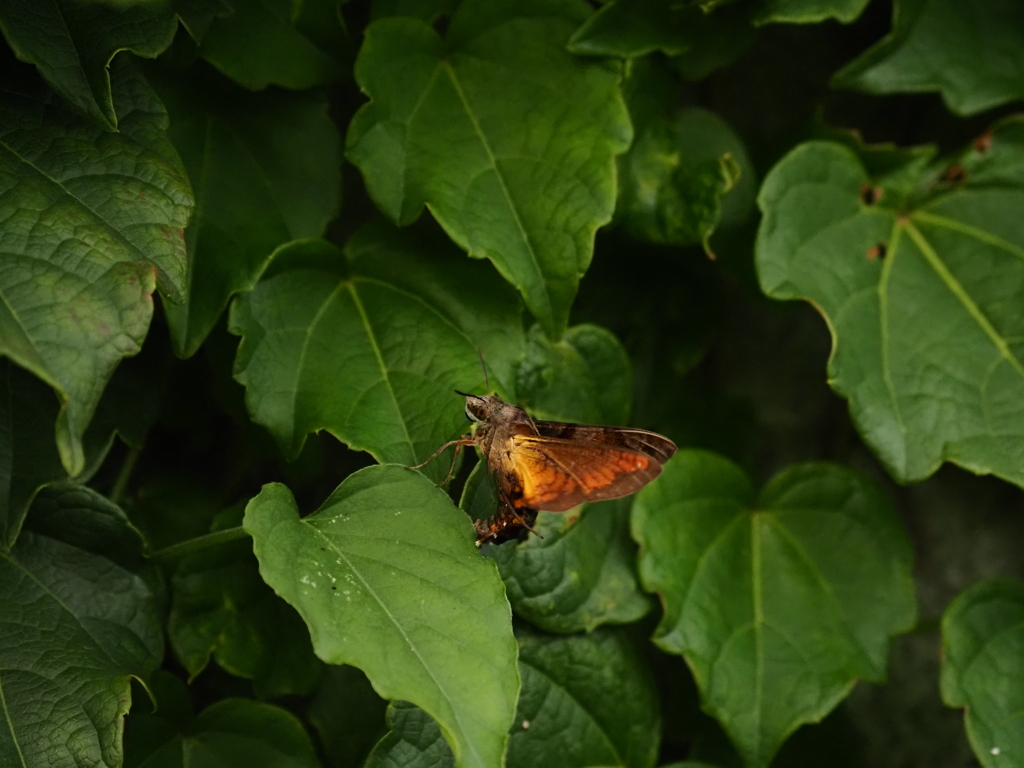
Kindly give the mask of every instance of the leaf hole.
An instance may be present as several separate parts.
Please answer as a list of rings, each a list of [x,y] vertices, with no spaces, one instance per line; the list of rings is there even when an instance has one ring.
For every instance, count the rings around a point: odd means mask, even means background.
[[[887,244],[884,242],[880,242],[868,250],[867,255],[868,260],[884,260],[887,254]]]
[[[869,206],[875,205],[883,196],[883,189],[880,187],[872,186],[864,182],[861,187],[860,199],[863,204]]]

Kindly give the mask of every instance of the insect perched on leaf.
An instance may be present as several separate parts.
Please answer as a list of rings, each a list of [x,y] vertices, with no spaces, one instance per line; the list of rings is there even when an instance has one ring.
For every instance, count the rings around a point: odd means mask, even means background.
[[[531,530],[538,511],[565,511],[582,503],[614,499],[634,493],[659,475],[663,464],[676,452],[676,444],[660,434],[640,429],[535,420],[524,409],[506,402],[494,395],[478,396],[456,391],[466,397],[466,416],[476,424],[473,433],[442,445],[427,462],[452,445],[456,446],[456,456],[463,445],[475,445],[481,452],[498,490],[498,510],[492,518],[476,522],[477,543],[499,542],[518,537],[524,530]]]

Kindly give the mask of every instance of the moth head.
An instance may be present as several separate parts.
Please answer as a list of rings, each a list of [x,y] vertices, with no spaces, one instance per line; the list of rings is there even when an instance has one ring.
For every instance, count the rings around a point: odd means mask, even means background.
[[[465,413],[468,419],[475,423],[484,422],[490,419],[499,406],[505,404],[498,397],[490,395],[482,396],[478,396],[462,392],[456,390],[456,393],[466,397]]]

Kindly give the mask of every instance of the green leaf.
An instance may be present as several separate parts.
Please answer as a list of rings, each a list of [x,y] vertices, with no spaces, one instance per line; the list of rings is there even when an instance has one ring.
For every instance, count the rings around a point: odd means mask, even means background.
[[[101,2],[83,2],[79,0],[7,0],[0,8],[0,28],[17,57],[36,66],[54,90],[80,111],[110,130],[116,130],[123,116],[124,106],[118,102],[123,97],[111,83],[111,64],[116,52],[127,50],[140,56],[153,58],[170,45],[177,27],[177,17],[161,4],[139,4],[117,7]],[[5,103],[0,113],[6,113],[14,107]]]
[[[618,89],[619,71],[605,63],[580,61],[565,50],[566,41],[588,12],[587,4],[574,0],[466,0],[452,18],[444,41],[426,22],[411,18],[382,18],[369,25],[356,65],[356,80],[372,100],[353,117],[347,140],[347,156],[363,173],[367,189],[382,211],[401,225],[416,220],[425,203],[453,240],[474,257],[491,259],[503,276],[521,292],[526,304],[550,337],[558,339],[564,329],[579,280],[591,261],[595,230],[610,220],[614,206],[614,156],[626,150],[632,133]]]
[[[941,682],[943,700],[948,706],[964,708],[967,734],[979,762],[986,768],[1020,765],[1024,760],[1024,620],[1024,582],[992,579],[978,583],[963,592],[950,604],[942,619],[943,648]]]
[[[662,477],[639,493],[633,508],[633,535],[641,545],[640,576],[646,589],[660,594],[665,612],[653,639],[664,650],[685,655],[701,693],[705,710],[718,719],[746,761],[753,766],[766,766],[787,736],[803,723],[820,720],[847,695],[857,678],[879,683],[885,676],[890,637],[913,627],[915,612],[911,545],[887,496],[872,481],[837,464],[813,463],[792,466],[774,477],[757,498],[743,471],[722,457],[701,451],[682,451],[667,463]]]
[[[752,17],[755,24],[785,23],[814,24],[830,19],[835,19],[842,23],[849,23],[855,20],[868,4],[869,0],[763,0]]]
[[[203,70],[205,77],[188,79],[154,72],[151,76],[172,117],[169,134],[195,184],[196,213],[185,233],[189,256],[187,301],[180,304],[164,304],[176,353],[182,358],[194,355],[235,293],[252,289],[277,247],[290,240],[320,236],[339,208],[341,187],[339,131],[328,115],[327,101],[321,93],[293,93],[277,90],[254,94],[223,84]]]
[[[49,483],[67,478],[67,474],[62,465],[50,428],[57,416],[59,405],[53,391],[27,371],[0,357],[0,489],[0,547],[6,551],[14,544],[29,507],[39,490]]]
[[[440,445],[466,431],[463,405],[452,389],[483,391],[484,380],[477,349],[500,371],[510,371],[510,354],[522,345],[517,297],[510,290],[491,291],[489,285],[505,286],[486,264],[469,264],[450,247],[441,251],[389,232],[394,228],[371,225],[352,238],[344,253],[324,241],[299,242],[283,247],[262,282],[250,293],[237,298],[231,311],[231,331],[243,336],[235,363],[235,378],[247,387],[246,400],[252,418],[272,431],[288,457],[297,455],[308,431],[326,429],[355,450],[367,450],[378,460],[415,464],[428,458]],[[439,480],[447,469],[434,461],[424,471]]]
[[[421,709],[407,702],[398,701],[387,706],[386,721],[389,731],[374,748],[367,759],[364,768],[453,768],[454,758],[437,722]]]
[[[339,0],[306,0],[300,4],[289,0],[231,0],[233,13],[212,19],[202,37],[198,53],[226,75],[250,90],[260,90],[270,85],[278,85],[298,90],[326,84],[341,78],[344,70],[338,57],[341,52],[344,37],[338,10]]]
[[[189,768],[196,765],[206,768],[319,768],[320,764],[308,735],[297,718],[286,710],[267,704],[244,699],[228,698],[214,703],[197,716],[183,723],[169,722],[158,716],[149,715],[129,717],[126,756],[126,768]]]
[[[205,668],[212,654],[220,667],[237,676],[252,679],[257,697],[269,698],[291,694],[307,695],[316,683],[321,668],[314,655],[308,633],[299,616],[261,580],[251,542],[247,539],[218,546],[182,558],[177,565],[172,582],[172,598],[167,635],[178,658],[193,679]],[[239,524],[240,509],[237,514],[230,510],[215,521],[214,531]]]
[[[805,298],[825,316],[834,340],[828,372],[832,388],[847,398],[858,430],[896,479],[907,483],[927,477],[945,460],[1024,485],[1024,317],[1016,310],[1024,296],[1024,232],[1016,213],[1024,203],[1024,120],[1010,119],[1000,124],[952,162],[925,168],[928,154],[906,153],[904,164],[883,175],[873,175],[852,150],[830,142],[811,142],[797,147],[772,170],[762,188],[758,202],[764,214],[758,237],[756,259],[761,286],[768,295],[779,299]]]
[[[630,768],[652,768],[657,757],[661,724],[656,686],[640,653],[622,634],[604,629],[586,635],[546,636],[521,627],[516,629],[521,649],[519,666],[523,685],[505,765],[509,768],[531,768],[550,765],[562,768],[587,768],[591,766],[622,766]],[[366,764],[366,768],[450,768],[454,761],[436,723],[423,711],[404,702],[391,705],[388,710],[389,733],[378,743]]]
[[[30,504],[38,491],[48,484],[68,479],[53,437],[51,426],[59,416],[60,404],[52,389],[33,375],[4,358],[0,358],[0,498],[0,548],[9,549],[14,544]],[[121,364],[115,372],[98,406],[96,414],[83,439],[85,467],[78,479],[81,483],[96,470],[107,454],[116,433],[134,448],[140,447],[155,416],[155,402],[159,391],[146,372],[135,365],[144,355]]]
[[[0,764],[76,768],[83,765],[120,766],[122,718],[131,706],[130,676],[145,677],[159,665],[162,655],[161,624],[152,593],[143,578],[94,550],[118,552],[118,559],[140,557],[139,538],[131,533],[120,511],[87,488],[43,492],[50,506],[41,525],[48,533],[24,530],[11,552],[0,552],[0,689],[5,717],[0,736]]]
[[[262,577],[304,617],[318,657],[331,664],[350,664],[364,670],[381,697],[415,702],[439,721],[461,767],[498,765],[504,751],[519,685],[510,610],[495,565],[479,557],[470,520],[452,505],[445,493],[419,474],[394,465],[369,467],[349,476],[316,513],[301,519],[291,492],[282,485],[267,485],[246,509],[245,528],[252,535]]]
[[[720,223],[738,223],[747,217],[753,205],[755,188],[751,164],[741,141],[723,120],[712,112],[698,108],[686,108],[638,128],[637,138],[629,152],[620,159],[620,200],[616,216],[633,238],[660,244],[684,245],[701,244],[710,253],[710,237]]]
[[[387,703],[377,695],[363,672],[355,667],[327,665],[324,669],[306,716],[316,729],[331,764],[336,768],[348,768],[352,766],[362,766],[373,747],[385,734],[385,713],[388,708]],[[436,737],[444,743],[438,728]]]
[[[635,571],[636,548],[629,536],[629,518],[632,498],[586,505],[581,513],[541,513],[535,526],[539,536],[531,536],[523,543],[487,548],[485,552],[497,562],[514,613],[546,631],[559,633],[588,632],[603,624],[634,622],[646,615],[650,608],[649,600],[640,590]]]
[[[234,12],[227,0],[173,0],[173,7],[183,25],[196,43],[201,42],[214,18],[221,16],[228,16]]]
[[[750,4],[736,2],[721,9],[707,9],[696,3],[672,3],[665,0],[614,0],[604,5],[581,26],[570,39],[569,50],[580,55],[612,55],[626,58],[643,56],[654,51],[660,51],[673,57],[674,62],[687,79],[700,80],[716,69],[729,63],[753,40],[756,31],[749,22]]]
[[[0,277],[0,352],[53,386],[63,403],[57,427],[57,442],[65,469],[74,476],[86,467],[82,438],[106,383],[120,359],[138,352],[152,316],[152,294],[155,284],[173,301],[183,298],[185,270],[183,229],[193,203],[187,180],[176,154],[163,132],[167,123],[163,108],[138,74],[128,67],[115,67],[113,83],[118,106],[119,132],[111,133],[53,103],[0,93],[0,225],[3,231],[3,266]]]
[[[955,0],[895,0],[893,8],[893,27],[890,34],[837,73],[833,81],[836,86],[854,88],[877,94],[905,92],[939,92],[949,109],[960,115],[969,115],[1024,97],[1024,6],[1017,0],[990,0],[984,3],[972,3]]]
[[[521,628],[517,628],[523,686],[507,759],[508,768],[527,768],[546,764],[571,768],[591,766],[626,766],[630,768],[653,768],[658,754],[661,726],[658,695],[654,680],[641,653],[621,632],[602,628],[586,635],[547,636]]]
[[[516,388],[520,406],[526,408],[535,418],[613,425],[628,423],[632,396],[632,372],[628,356],[619,341],[610,331],[595,325],[586,324],[569,328],[558,343],[550,341],[538,324],[531,328],[525,355],[518,367]]]

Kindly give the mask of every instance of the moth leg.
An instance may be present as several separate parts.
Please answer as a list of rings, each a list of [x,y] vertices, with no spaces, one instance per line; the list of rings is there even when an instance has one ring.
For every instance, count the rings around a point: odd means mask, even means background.
[[[510,504],[509,503],[508,507],[517,523],[541,539],[545,539],[542,535],[538,533],[524,517],[520,515],[517,509]]]
[[[475,443],[472,437],[467,435],[455,440],[447,442],[440,447],[427,459],[418,465],[406,467],[409,469],[418,469],[423,467],[434,459],[450,446],[455,445],[459,446],[466,445],[474,445]]]
[[[456,441],[453,458],[448,472],[446,476],[436,487],[444,486],[451,478],[454,472],[456,466],[457,458],[464,444]]]

